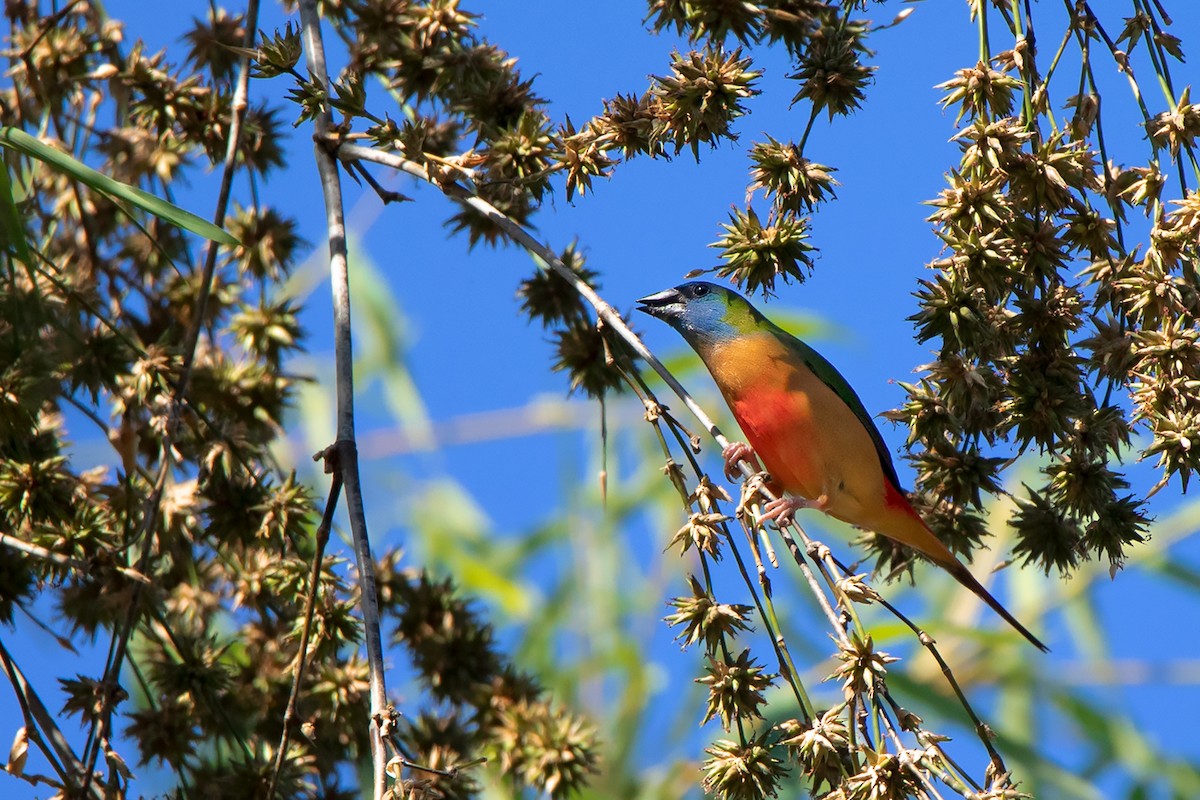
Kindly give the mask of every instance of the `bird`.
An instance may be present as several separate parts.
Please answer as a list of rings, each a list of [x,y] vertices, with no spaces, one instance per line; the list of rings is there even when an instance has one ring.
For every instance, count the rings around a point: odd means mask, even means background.
[[[637,300],[639,310],[665,322],[681,334],[705,364],[749,443],[732,443],[722,451],[729,471],[736,462],[757,457],[771,477],[768,485],[778,498],[765,506],[763,517],[783,524],[799,509],[816,509],[859,528],[873,531],[918,551],[969,589],[1041,651],[1049,649],[996,600],[935,534],[906,497],[884,439],[855,391],[834,366],[805,342],[780,329],[737,292],[713,283],[695,280]]]

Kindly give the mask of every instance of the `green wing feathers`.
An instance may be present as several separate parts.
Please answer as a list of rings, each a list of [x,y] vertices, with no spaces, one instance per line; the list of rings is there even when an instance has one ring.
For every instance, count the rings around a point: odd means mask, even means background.
[[[855,416],[869,433],[878,454],[884,474],[897,490],[901,489],[899,479],[889,450],[872,418],[851,386],[832,364],[807,344],[772,324],[773,332],[786,348],[795,353],[818,378],[835,392],[842,401],[851,409]]]

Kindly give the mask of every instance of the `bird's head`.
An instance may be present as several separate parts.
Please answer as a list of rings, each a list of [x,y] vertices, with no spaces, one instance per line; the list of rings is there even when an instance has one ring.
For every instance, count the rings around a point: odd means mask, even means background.
[[[665,321],[682,334],[687,341],[696,348],[752,332],[764,319],[751,304],[738,294],[722,286],[707,282],[690,282],[640,299],[638,310]]]

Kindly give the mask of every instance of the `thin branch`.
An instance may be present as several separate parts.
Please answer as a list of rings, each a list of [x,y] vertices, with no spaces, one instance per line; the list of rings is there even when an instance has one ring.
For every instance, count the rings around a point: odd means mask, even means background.
[[[448,196],[470,207],[498,226],[516,242],[541,259],[547,266],[570,284],[595,310],[599,318],[614,329],[636,354],[659,375],[722,448],[730,442],[711,419],[678,381],[628,326],[616,310],[602,298],[584,281],[562,262],[555,252],[537,240],[524,228],[463,185],[430,173],[423,166],[400,155],[342,142],[336,149],[338,159],[370,161],[402,171],[435,185]],[[747,470],[746,476],[753,474]]]
[[[386,785],[387,756],[380,729],[387,703],[374,563],[371,554],[360,480],[355,433],[353,401],[353,365],[348,263],[343,202],[338,166],[329,148],[331,121],[328,109],[324,109],[314,117],[315,158],[324,196],[329,243],[331,282],[334,309],[335,361],[337,404],[337,446],[360,582],[360,601],[364,627],[365,648],[369,667],[371,713],[369,735],[373,766],[373,798],[382,800]],[[315,81],[324,87],[329,85],[317,0],[302,0],[299,5],[307,68]]]
[[[334,515],[343,484],[342,473],[338,459],[340,451],[336,446],[331,446],[314,456],[314,460],[324,459],[326,472],[332,474],[329,492],[322,518],[315,535],[315,544],[302,630],[296,658],[292,687],[284,717],[281,735],[266,797],[273,798],[282,769],[293,725],[297,716],[297,708],[307,657],[316,602],[319,594],[321,569]]]
[[[28,555],[37,558],[62,566],[78,570],[85,574],[91,574],[96,566],[81,559],[75,558],[40,547],[16,538],[7,534],[0,533],[0,544]],[[133,569],[115,564],[111,567],[121,574],[144,585],[148,585],[153,582],[144,574]]]
[[[758,563],[761,592],[756,591],[745,562],[735,543],[726,520],[718,523],[730,545],[730,551],[757,610],[774,650],[780,672],[791,688],[805,722],[810,722],[815,712],[815,706],[808,694],[792,658],[776,614],[769,582],[764,569]],[[666,457],[672,459],[668,443],[661,430],[660,421],[665,422],[676,439],[697,479],[705,476],[692,448],[694,440],[681,423],[662,406],[639,374],[635,371],[636,384],[630,381],[640,395],[644,393],[643,402],[647,410],[646,419],[654,428]],[[711,594],[712,588],[707,558],[702,550],[700,554],[706,581],[706,588]],[[684,502],[685,511],[690,512],[689,494],[682,484],[673,480]],[[714,500],[713,510],[722,514],[719,504]],[[683,442],[683,434],[688,434],[688,443]]]
[[[938,664],[949,685],[970,719],[975,731],[988,753],[990,759],[997,774],[1002,774],[1007,771],[1003,760],[991,741],[991,731],[974,710],[956,679],[949,665],[939,651],[933,638],[897,608],[877,593],[876,601],[910,629],[921,643],[930,653]],[[853,575],[852,571],[829,553],[830,560],[847,576]]]
[[[43,753],[69,790],[75,789],[74,781],[79,780],[89,796],[99,799],[104,795],[102,788],[85,776],[83,763],[77,759],[71,746],[55,722],[54,717],[45,706],[0,640],[0,662],[13,687],[25,721],[27,734]],[[78,795],[71,791],[72,796]]]

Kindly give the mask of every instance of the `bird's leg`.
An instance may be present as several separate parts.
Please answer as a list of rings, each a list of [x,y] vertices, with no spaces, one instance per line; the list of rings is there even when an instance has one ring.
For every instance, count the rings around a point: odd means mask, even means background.
[[[825,512],[829,505],[829,499],[827,495],[822,495],[814,500],[792,497],[781,497],[771,501],[765,505],[764,512],[760,518],[760,521],[775,520],[778,525],[787,525],[793,521],[795,512],[802,509],[814,509]]]
[[[744,442],[731,442],[721,451],[725,464],[725,475],[732,481],[740,480],[741,474],[736,464],[744,460],[757,473],[762,469],[752,448]]]

